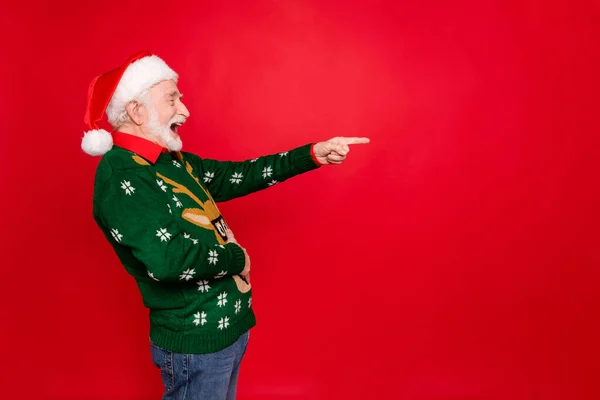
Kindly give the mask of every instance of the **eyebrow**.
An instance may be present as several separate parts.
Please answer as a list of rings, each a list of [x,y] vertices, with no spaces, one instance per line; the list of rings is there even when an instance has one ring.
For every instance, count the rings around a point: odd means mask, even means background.
[[[184,95],[177,90],[175,90],[166,94],[167,99],[168,98],[178,96],[180,98],[184,97],[182,96]]]

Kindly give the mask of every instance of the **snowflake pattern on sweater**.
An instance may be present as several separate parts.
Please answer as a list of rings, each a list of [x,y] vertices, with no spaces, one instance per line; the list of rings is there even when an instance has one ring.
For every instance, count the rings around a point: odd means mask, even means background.
[[[94,216],[99,226],[103,229],[125,267],[138,281],[144,302],[150,309],[151,339],[158,345],[180,352],[212,352],[226,347],[233,336],[219,336],[218,332],[234,331],[238,336],[255,324],[250,284],[238,275],[244,269],[245,257],[243,251],[237,244],[228,242],[226,232],[228,225],[218,209],[217,202],[229,200],[271,187],[291,177],[318,168],[308,145],[294,150],[240,162],[225,162],[201,158],[189,153],[161,154],[155,162],[148,161],[126,149],[116,146],[106,154],[98,167],[94,195]],[[152,286],[163,287],[158,292]],[[189,316],[180,323],[180,317]]]

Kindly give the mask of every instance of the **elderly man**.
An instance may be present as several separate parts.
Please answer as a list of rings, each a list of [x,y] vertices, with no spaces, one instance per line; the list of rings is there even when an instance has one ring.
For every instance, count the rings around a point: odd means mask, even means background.
[[[149,337],[152,362],[160,369],[164,386],[164,399],[234,399],[240,364],[248,343],[249,331],[255,324],[250,279],[250,260],[246,251],[236,240],[216,204],[274,186],[292,177],[318,168],[323,165],[343,163],[351,144],[370,142],[365,138],[337,138],[242,162],[218,161],[182,151],[182,143],[178,130],[190,115],[177,85],[178,75],[160,58],[147,52],[141,52],[131,57],[122,65],[95,78],[89,86],[87,108],[84,120],[88,128],[82,140],[82,149],[88,154],[102,157],[97,167],[94,186],[93,216],[126,270],[136,281],[145,306],[149,309],[150,327]],[[111,134],[98,126],[105,113],[112,128]]]

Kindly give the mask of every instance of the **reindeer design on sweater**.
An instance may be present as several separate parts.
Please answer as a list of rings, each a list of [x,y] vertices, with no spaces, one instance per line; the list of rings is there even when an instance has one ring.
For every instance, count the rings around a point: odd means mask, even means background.
[[[220,244],[224,244],[227,240],[226,231],[228,227],[210,194],[199,183],[199,186],[209,198],[203,202],[186,187],[176,182],[157,172],[156,175],[166,183],[173,186],[172,192],[177,193],[184,194],[191,198],[199,207],[197,208],[185,208],[182,212],[182,218],[193,224],[206,229],[214,231],[216,238]]]
[[[190,163],[186,160],[185,165],[187,173],[191,176],[208,198],[204,203],[185,186],[170,179],[158,172],[155,174],[166,183],[173,186],[173,192],[184,194],[191,198],[200,208],[187,208],[183,210],[182,217],[187,221],[197,226],[213,231],[217,239],[220,244],[225,244],[227,240],[226,231],[228,228],[214,200],[210,194],[201,184],[198,178],[193,175],[193,168]],[[137,164],[146,166],[150,165],[146,160],[136,154],[131,157]],[[179,161],[183,161],[183,155],[179,152],[176,154]]]
[[[193,169],[190,163],[185,160],[185,166],[187,173],[191,176],[208,198],[205,202],[202,201],[186,187],[180,183],[176,182],[160,173],[156,171],[156,175],[166,183],[172,186],[173,193],[184,194],[193,200],[198,206],[197,208],[184,208],[181,215],[183,219],[195,225],[214,232],[217,240],[221,244],[225,244],[227,241],[226,231],[228,227],[217,206],[216,203],[208,191],[201,185],[199,180],[193,173]],[[234,275],[233,278],[239,291],[245,293],[251,289],[251,285],[238,275]],[[134,160],[138,163],[146,162],[138,157],[134,155]],[[182,156],[178,154],[179,160],[182,161]]]

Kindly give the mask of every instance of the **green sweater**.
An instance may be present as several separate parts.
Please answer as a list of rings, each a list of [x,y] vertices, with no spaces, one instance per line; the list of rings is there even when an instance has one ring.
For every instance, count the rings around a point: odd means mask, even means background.
[[[136,280],[144,305],[149,309],[150,327],[150,340],[159,347],[182,353],[208,353],[220,350],[232,344],[256,323],[252,307],[252,287],[238,275],[244,269],[245,261],[243,250],[236,243],[228,243],[225,233],[227,225],[215,204],[262,190],[300,174],[320,167],[311,154],[312,143],[289,151],[240,162],[224,162],[202,158],[187,152],[161,153],[155,164],[130,151],[115,145],[102,159],[97,168],[94,187],[93,209],[94,219],[109,241],[127,272]]]

